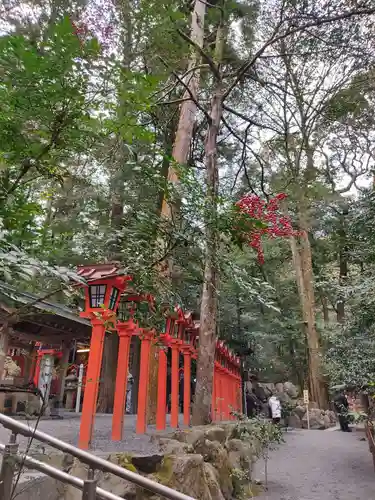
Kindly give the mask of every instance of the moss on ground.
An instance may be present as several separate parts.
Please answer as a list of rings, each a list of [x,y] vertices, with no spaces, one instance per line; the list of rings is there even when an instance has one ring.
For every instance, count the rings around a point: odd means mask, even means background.
[[[247,485],[246,485],[243,490],[243,500],[248,500],[255,497],[259,496],[260,494],[264,492],[264,490],[263,486],[255,483],[251,483]]]
[[[153,474],[156,480],[162,484],[165,485],[169,485],[172,479],[173,473],[173,461],[170,455],[166,455],[163,459],[160,468],[157,472]]]
[[[136,473],[138,472],[137,469],[132,462],[132,455],[124,453],[120,454],[116,455],[118,461],[118,465],[123,468]]]

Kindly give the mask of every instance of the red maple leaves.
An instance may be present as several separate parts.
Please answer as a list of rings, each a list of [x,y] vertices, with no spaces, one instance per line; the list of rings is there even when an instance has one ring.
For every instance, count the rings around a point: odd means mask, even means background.
[[[241,214],[245,214],[255,221],[259,221],[260,225],[248,223],[249,230],[242,235],[249,245],[257,251],[259,264],[264,264],[264,253],[262,245],[262,237],[266,236],[268,238],[296,236],[299,233],[293,229],[290,218],[282,213],[280,209],[280,202],[288,196],[284,193],[281,193],[267,201],[254,194],[248,194],[239,200],[236,204]]]

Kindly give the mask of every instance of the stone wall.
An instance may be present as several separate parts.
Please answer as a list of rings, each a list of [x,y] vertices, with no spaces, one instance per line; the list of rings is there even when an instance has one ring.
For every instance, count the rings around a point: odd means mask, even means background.
[[[215,426],[196,427],[192,429],[176,432],[172,435],[166,436],[152,436],[152,440],[158,444],[159,452],[149,456],[123,453],[113,454],[108,457],[110,461],[135,472],[147,476],[156,481],[179,491],[199,500],[227,500],[243,498],[245,493],[251,482],[251,475],[256,458],[259,454],[259,443],[250,440],[244,441],[238,438],[236,422]],[[129,500],[150,499],[154,500],[159,497],[147,492],[132,484],[111,474],[98,473],[98,486]],[[87,475],[87,467],[75,460],[66,469],[70,474],[84,479]],[[68,485],[60,500],[81,500],[81,492]]]
[[[267,398],[268,397],[275,393],[280,400],[282,405],[294,408],[286,419],[285,424],[293,428],[307,428],[307,418],[306,407],[301,397],[301,390],[291,382],[285,382],[276,384],[268,383],[258,384],[263,388],[266,393]],[[309,409],[310,429],[318,429],[323,430],[336,425],[337,419],[335,412],[328,410],[319,409],[315,402],[310,402]]]

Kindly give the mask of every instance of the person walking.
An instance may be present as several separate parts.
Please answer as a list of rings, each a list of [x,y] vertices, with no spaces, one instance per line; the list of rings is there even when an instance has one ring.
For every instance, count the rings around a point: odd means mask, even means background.
[[[129,371],[127,379],[126,398],[126,413],[129,414],[132,412],[132,392],[134,381],[132,374]]]
[[[281,411],[282,409],[280,400],[274,395],[272,395],[269,400],[268,404],[270,409],[272,420],[274,424],[279,424],[281,420]]]
[[[348,413],[349,405],[347,397],[345,391],[341,391],[335,396],[334,401],[334,406],[338,416],[340,427],[342,432],[353,432],[349,426],[349,420]]]
[[[262,406],[262,404],[253,392],[253,391],[246,390],[246,400],[247,416],[248,418],[252,418],[257,415],[260,410]]]

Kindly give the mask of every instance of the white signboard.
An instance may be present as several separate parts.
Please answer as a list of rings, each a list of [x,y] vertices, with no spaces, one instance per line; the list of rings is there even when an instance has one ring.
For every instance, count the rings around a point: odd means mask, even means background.
[[[309,430],[310,428],[309,411],[309,394],[308,390],[304,390],[303,393],[304,402],[306,406],[307,426]]]
[[[304,403],[307,404],[309,403],[309,394],[308,390],[304,390],[303,393],[303,395]]]

